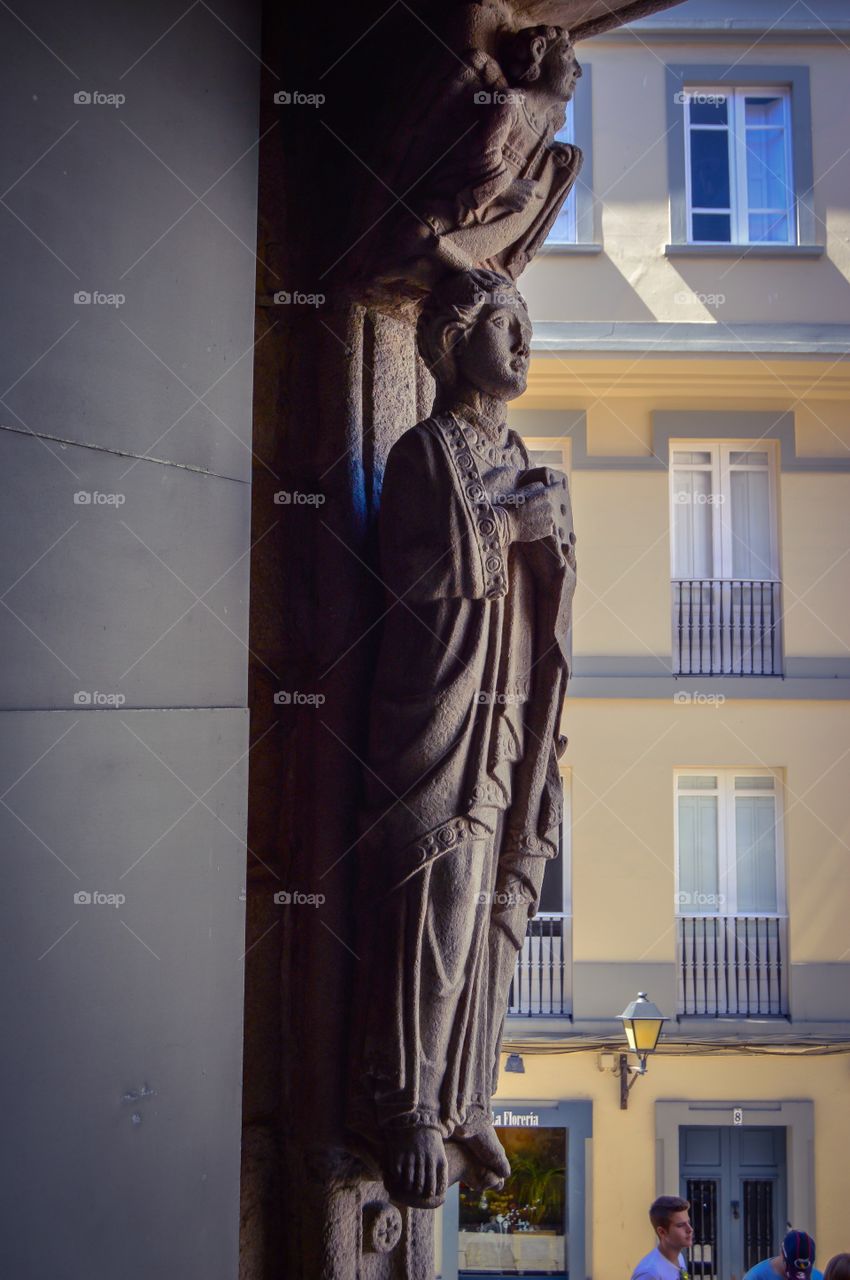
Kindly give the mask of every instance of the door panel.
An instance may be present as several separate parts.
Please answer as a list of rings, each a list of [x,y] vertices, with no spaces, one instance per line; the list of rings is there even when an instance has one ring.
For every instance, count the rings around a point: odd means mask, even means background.
[[[680,1160],[681,1192],[691,1203],[691,1217],[696,1233],[689,1263],[693,1275],[711,1280],[739,1280],[754,1263],[778,1253],[785,1219],[785,1129],[777,1127],[688,1126],[680,1128]]]

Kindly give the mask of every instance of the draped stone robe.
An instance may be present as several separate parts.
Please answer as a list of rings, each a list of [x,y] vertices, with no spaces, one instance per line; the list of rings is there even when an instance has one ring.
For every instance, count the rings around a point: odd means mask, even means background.
[[[366,811],[361,828],[359,964],[350,1125],[374,1141],[384,1127],[433,1126],[446,1138],[470,1135],[489,1122],[503,1020],[516,956],[537,903],[546,859],[556,855],[562,796],[557,756],[565,745],[558,728],[567,678],[567,635],[575,575],[557,538],[509,544],[505,500],[530,462],[520,438],[510,432],[506,449],[494,445],[474,426],[449,413],[421,422],[403,435],[391,451],[385,475],[380,521],[381,575],[389,593],[371,712]]]

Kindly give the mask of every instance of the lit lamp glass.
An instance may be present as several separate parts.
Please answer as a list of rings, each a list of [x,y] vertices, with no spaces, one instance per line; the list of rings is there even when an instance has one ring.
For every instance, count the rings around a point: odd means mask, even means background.
[[[639,993],[636,999],[630,1003],[619,1017],[623,1024],[629,1047],[639,1058],[641,1074],[646,1070],[646,1056],[656,1049],[663,1025],[668,1020],[649,999],[646,993]]]

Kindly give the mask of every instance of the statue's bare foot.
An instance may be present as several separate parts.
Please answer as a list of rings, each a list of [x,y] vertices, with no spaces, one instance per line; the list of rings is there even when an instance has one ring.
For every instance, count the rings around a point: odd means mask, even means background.
[[[387,1188],[393,1198],[409,1206],[419,1208],[435,1208],[443,1203],[448,1183],[448,1163],[442,1137],[436,1128],[420,1127],[399,1131],[389,1135],[386,1142],[385,1177]]]
[[[501,1185],[501,1181],[510,1176],[511,1167],[503,1147],[491,1124],[480,1131],[462,1139],[463,1144],[475,1159],[493,1178],[488,1178],[485,1185],[492,1186]]]

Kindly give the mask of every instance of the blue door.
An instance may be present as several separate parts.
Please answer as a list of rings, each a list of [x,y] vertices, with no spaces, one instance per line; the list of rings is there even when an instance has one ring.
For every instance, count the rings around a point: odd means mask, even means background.
[[[709,1280],[740,1280],[747,1270],[762,1259],[778,1255],[786,1227],[785,1127],[751,1126],[689,1126],[680,1128],[681,1194],[690,1201],[695,1235],[690,1261],[691,1275]]]

